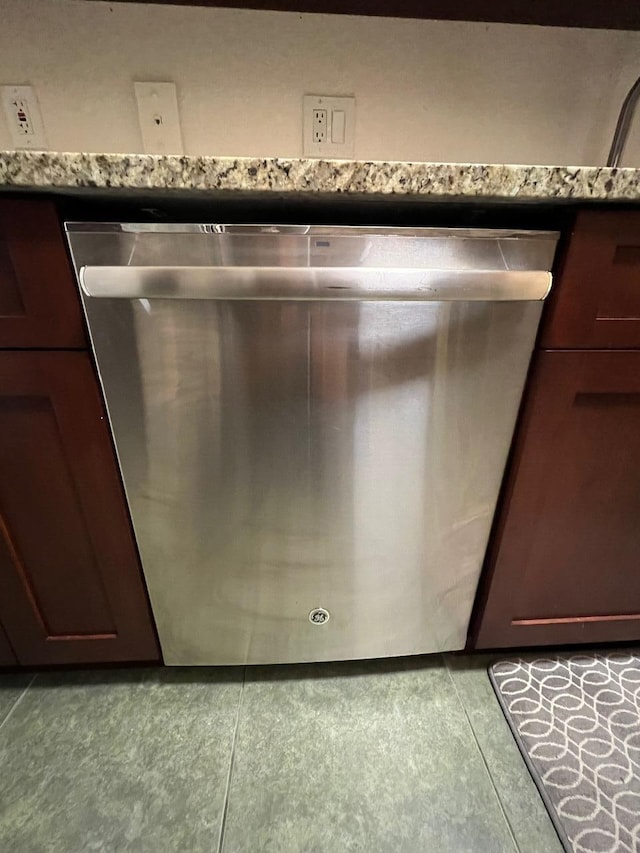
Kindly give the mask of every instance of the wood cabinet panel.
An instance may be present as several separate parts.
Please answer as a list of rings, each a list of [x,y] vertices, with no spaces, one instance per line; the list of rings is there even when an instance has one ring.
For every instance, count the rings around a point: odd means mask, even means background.
[[[2,626],[0,624],[0,666],[14,666],[17,664],[17,660],[10,645]]]
[[[563,352],[538,353],[523,413],[495,534],[489,551],[487,571],[479,599],[476,648],[482,648],[640,639],[640,352]]]
[[[174,5],[187,5],[259,9],[300,12],[399,17],[423,19],[498,22],[552,26],[640,30],[640,11],[635,3],[624,0],[609,0],[606,4],[599,0],[582,0],[581,4],[566,0],[488,0],[390,0],[142,0],[149,3],[170,3]]]
[[[131,660],[157,660],[159,655],[122,488],[96,380],[88,355],[77,352],[0,352],[0,529],[0,617],[20,663],[33,664]]]
[[[547,310],[541,337],[541,347],[548,348],[640,348],[640,212],[584,211],[577,216],[571,237]]]
[[[85,348],[87,344],[82,315],[75,282],[66,253],[64,241],[54,205],[46,201],[2,199],[0,203],[0,348]]]

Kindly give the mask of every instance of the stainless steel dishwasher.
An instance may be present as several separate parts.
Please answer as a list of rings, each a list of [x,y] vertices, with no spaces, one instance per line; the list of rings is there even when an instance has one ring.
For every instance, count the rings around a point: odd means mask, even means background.
[[[541,310],[550,285],[556,233],[451,229],[300,226],[89,224],[68,223],[67,231],[165,661],[170,664],[225,664],[311,661],[404,655],[462,648]]]

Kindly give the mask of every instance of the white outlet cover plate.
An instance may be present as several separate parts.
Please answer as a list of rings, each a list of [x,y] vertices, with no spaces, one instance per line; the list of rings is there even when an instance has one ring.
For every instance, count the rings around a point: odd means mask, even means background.
[[[304,95],[303,100],[303,157],[345,159],[353,158],[355,149],[355,135],[356,101],[355,97],[341,97],[310,95]],[[327,110],[327,141],[319,143],[313,142],[313,112],[317,109]],[[342,113],[341,119],[344,123],[344,143],[332,142],[333,120],[333,113]]]
[[[18,149],[47,150],[47,142],[37,97],[34,87],[26,85],[6,85],[1,87],[1,95],[6,119],[13,146]],[[18,114],[21,109],[24,118],[21,122]]]
[[[135,82],[134,85],[144,152],[152,154],[184,154],[175,83],[169,82]]]

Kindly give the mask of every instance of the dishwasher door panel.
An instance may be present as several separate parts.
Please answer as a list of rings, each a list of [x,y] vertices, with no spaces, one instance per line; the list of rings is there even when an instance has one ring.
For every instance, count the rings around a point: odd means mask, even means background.
[[[541,309],[542,302],[365,302],[85,298],[85,308],[165,661],[170,664],[270,663],[404,655],[462,648]],[[330,614],[326,623],[312,623],[310,613],[318,608]]]

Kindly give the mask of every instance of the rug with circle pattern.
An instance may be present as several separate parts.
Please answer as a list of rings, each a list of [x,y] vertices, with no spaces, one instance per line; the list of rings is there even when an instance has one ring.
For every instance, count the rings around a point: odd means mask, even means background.
[[[500,661],[490,668],[490,677],[506,717],[566,849],[583,853],[619,853],[640,851],[640,655],[627,651]]]

